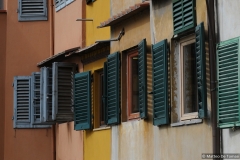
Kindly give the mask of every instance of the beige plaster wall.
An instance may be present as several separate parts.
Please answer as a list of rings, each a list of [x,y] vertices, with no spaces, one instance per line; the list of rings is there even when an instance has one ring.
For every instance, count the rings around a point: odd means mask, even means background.
[[[56,12],[54,6],[54,54],[56,54],[68,49],[76,47],[82,46],[82,40],[83,34],[86,33],[82,31],[82,21],[76,21],[76,19],[84,17],[83,16],[83,14],[85,5],[83,5],[83,1],[79,0],[76,0],[71,3],[60,10]]]
[[[13,129],[13,123],[12,119],[13,113],[13,89],[12,85],[14,76],[19,76],[23,75],[27,76],[36,71],[40,71],[36,64],[41,61],[50,55],[50,21],[45,21],[18,22],[18,14],[16,11],[18,7],[18,1],[8,1],[7,14],[6,52],[6,73],[4,78],[5,82],[5,102],[4,106],[5,110],[4,114],[5,114],[4,142],[4,160],[49,160],[53,159],[54,155],[53,146],[53,135],[52,129]],[[51,6],[52,5],[48,4],[48,12],[51,12]]]
[[[123,122],[119,125],[112,127],[112,154],[112,159],[116,160],[129,159],[135,159],[142,160],[151,159],[156,160],[161,159],[168,160],[177,159],[181,160],[192,159],[201,159],[201,153],[212,153],[212,133],[211,122],[209,118],[203,120],[203,123],[185,126],[173,127],[169,125],[161,126],[153,126],[152,121],[152,96],[148,95],[148,119],[144,120],[135,120]],[[174,79],[178,73],[173,69],[177,66],[173,58],[176,50],[175,41],[171,39],[173,35],[172,8],[172,1],[153,1],[154,5],[152,15],[153,23],[150,23],[150,13],[141,13],[126,20],[111,28],[112,37],[116,37],[124,26],[126,32],[120,41],[111,43],[111,53],[118,51],[122,52],[123,51],[138,44],[143,38],[147,38],[148,51],[146,52],[151,53],[151,42],[152,43],[156,43],[164,39],[168,39],[171,59],[170,60],[171,69],[174,70],[171,75],[173,81],[178,81],[178,78]],[[174,98],[175,94],[174,93],[179,88],[172,81],[171,85],[172,92],[171,113],[171,123],[177,122],[178,116],[179,99],[178,95]],[[207,34],[207,18],[205,1],[196,0],[197,24],[203,21]],[[147,78],[148,92],[152,91],[152,76],[151,78],[152,67],[151,54],[148,54],[147,59]],[[209,68],[209,64],[205,64],[207,65],[207,76],[208,108],[210,111]],[[208,46],[206,43],[207,57],[206,61],[208,62]],[[154,41],[152,42],[150,36],[152,33]],[[123,108],[125,104],[121,104],[122,112],[124,112]]]
[[[111,0],[111,16],[115,15],[126,9],[127,9],[131,6],[133,6],[138,3],[142,3],[142,0]]]

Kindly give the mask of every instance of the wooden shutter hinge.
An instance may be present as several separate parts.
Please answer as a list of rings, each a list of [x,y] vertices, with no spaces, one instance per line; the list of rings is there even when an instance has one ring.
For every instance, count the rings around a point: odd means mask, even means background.
[[[14,87],[14,81],[12,84],[12,87]]]
[[[215,85],[219,82],[217,81],[211,81],[212,82],[210,83]],[[212,92],[217,90],[217,87],[216,87],[212,89],[209,90]]]
[[[93,73],[91,76],[91,82],[94,82]]]
[[[14,116],[12,116],[12,120],[14,120]]]

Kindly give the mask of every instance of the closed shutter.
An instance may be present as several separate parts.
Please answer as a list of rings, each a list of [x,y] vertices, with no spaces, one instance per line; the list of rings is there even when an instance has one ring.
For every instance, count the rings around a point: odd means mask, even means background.
[[[195,0],[173,0],[173,4],[172,2],[173,8],[173,19],[174,35],[178,34],[189,29],[194,28],[196,23],[195,16]]]
[[[139,80],[139,107],[140,117],[143,118],[147,118],[147,81],[146,70],[147,72],[146,65],[146,39],[143,39],[138,45],[138,62],[139,70],[138,68]]]
[[[66,0],[66,5],[68,5],[74,1],[75,0]]]
[[[54,124],[53,120],[52,119],[52,68],[47,67],[43,67],[40,69],[41,77],[40,82],[41,86],[40,95],[41,95],[40,106],[41,117],[40,118],[40,122],[46,124]]]
[[[91,72],[89,71],[87,72],[79,73],[75,74],[75,80],[74,99],[74,129],[77,130],[82,130],[91,129],[92,125],[91,108]]]
[[[119,117],[120,112],[119,99],[119,66],[120,68],[119,61],[119,52],[118,52],[108,55],[107,60],[107,107],[106,105],[107,123],[108,125],[113,124],[119,124],[120,120],[120,115]]]
[[[73,119],[73,111],[72,113],[73,107],[73,91],[74,85],[73,87],[74,80],[74,76],[76,68],[76,64],[74,63],[54,62],[53,65],[53,80],[52,99],[53,103],[52,112],[52,119],[58,121],[56,122],[61,122],[72,121]]]
[[[18,12],[18,20],[21,21],[34,21],[43,20],[47,20],[47,1],[45,0],[18,0],[19,5]]]
[[[240,93],[239,86],[240,82],[239,65],[240,55],[239,48],[240,44],[239,37],[237,38],[232,39],[219,43],[217,46],[217,64],[218,92],[218,127],[223,128],[227,128],[236,126],[240,126],[240,104],[239,97]]]
[[[196,56],[196,61],[197,77],[198,95],[198,102],[199,118],[202,118],[207,117],[207,100],[206,81],[206,64],[205,45],[205,37],[204,32],[205,34],[204,28],[204,24],[202,23],[198,25],[195,30],[196,36],[195,48]]]
[[[31,123],[31,119],[30,115],[31,111],[31,107],[30,109],[31,104],[30,99],[31,101],[31,96],[30,91],[31,93],[31,86],[30,88],[31,82],[31,77],[29,76],[18,76],[14,77],[14,128],[30,128],[32,127]]]
[[[166,39],[154,45],[152,45],[152,54],[153,74],[153,124],[156,125],[162,125],[167,124],[169,123],[168,94],[168,62],[167,41]]]

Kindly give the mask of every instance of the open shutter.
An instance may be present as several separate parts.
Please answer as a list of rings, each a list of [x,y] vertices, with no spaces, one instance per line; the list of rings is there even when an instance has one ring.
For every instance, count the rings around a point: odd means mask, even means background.
[[[103,97],[102,97],[104,108],[103,106],[104,110],[104,119],[106,125],[107,123],[107,118],[106,114],[107,110],[107,70],[108,72],[107,67],[107,62],[104,62],[103,75]]]
[[[107,105],[106,110],[107,122],[108,125],[113,124],[119,124],[120,118],[119,113],[120,115],[119,96],[119,66],[120,68],[119,61],[119,52],[118,52],[108,55],[107,60]]]
[[[75,81],[74,100],[74,129],[77,130],[82,130],[91,129],[92,124],[91,109],[91,72],[89,71],[87,72],[79,73],[75,74]]]
[[[40,82],[41,86],[40,95],[41,98],[40,103],[40,111],[41,113],[40,122],[46,124],[52,124],[56,123],[52,120],[52,68],[44,67],[43,66],[40,70],[41,75]]]
[[[139,107],[140,117],[143,118],[147,118],[147,79],[146,70],[147,72],[146,65],[146,39],[143,39],[138,45],[138,64],[139,70],[138,68],[139,80]]]
[[[31,93],[31,86],[30,88],[31,82],[31,77],[29,76],[18,76],[14,77],[14,128],[32,128],[31,121],[30,112],[31,114],[31,107],[30,109],[31,104],[30,99],[31,101],[31,96],[30,91]]]
[[[43,20],[47,20],[47,1],[45,0],[18,0],[19,5],[18,12],[18,20],[21,21],[32,21]]]
[[[40,83],[41,76],[39,72],[33,72],[31,78],[31,120],[32,128],[50,128],[51,126],[52,125],[47,125],[47,123],[43,123],[41,122],[41,118],[43,114],[43,111],[42,113],[40,105],[41,99],[41,91],[40,93],[41,87],[41,81]]]
[[[174,35],[178,34],[189,29],[194,28],[196,23],[195,16],[195,0],[173,0],[173,4],[172,2],[173,8],[173,19]]]
[[[240,88],[240,76],[239,71],[240,67],[240,51],[239,53],[240,47],[239,49],[240,43],[240,37],[232,39],[219,43],[217,46],[217,64],[218,92],[218,127],[223,128],[227,128],[236,126],[240,126],[240,101],[239,97],[240,93],[239,86]]]
[[[205,39],[204,32],[205,34],[203,22],[202,23],[198,25],[195,30],[196,36],[195,48],[196,58],[197,77],[198,95],[198,100],[199,118],[203,118],[207,117],[207,101],[206,82],[206,65],[205,46]]]
[[[73,104],[73,91],[74,85],[73,87],[74,80],[74,76],[76,68],[76,64],[74,63],[54,62],[53,65],[53,79],[52,98],[53,103],[52,112],[52,119],[58,121],[56,122],[61,122],[72,121],[73,119],[73,114],[72,110]]]
[[[153,78],[153,124],[156,125],[162,125],[167,124],[169,123],[168,98],[168,62],[167,41],[166,39],[154,45],[152,45],[152,50]]]

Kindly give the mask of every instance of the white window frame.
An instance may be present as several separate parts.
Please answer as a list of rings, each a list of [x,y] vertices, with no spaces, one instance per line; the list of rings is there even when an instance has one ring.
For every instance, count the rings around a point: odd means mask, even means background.
[[[180,115],[181,115],[180,119],[181,121],[191,119],[198,118],[198,111],[184,114],[184,104],[185,100],[184,93],[184,75],[183,64],[184,60],[183,47],[185,46],[196,42],[195,35],[195,34],[188,36],[180,40],[179,55],[180,53],[179,59],[180,75],[180,106]]]

